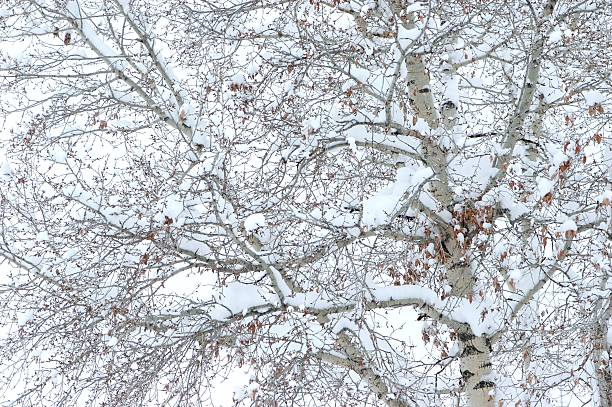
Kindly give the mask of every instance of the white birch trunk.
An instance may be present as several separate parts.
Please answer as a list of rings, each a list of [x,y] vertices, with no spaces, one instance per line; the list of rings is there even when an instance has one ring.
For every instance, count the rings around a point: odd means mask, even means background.
[[[494,407],[495,401],[495,384],[489,376],[492,372],[491,355],[491,347],[487,338],[473,335],[472,333],[465,332],[458,334],[460,354],[460,370],[464,384],[464,389],[469,401],[470,407]]]

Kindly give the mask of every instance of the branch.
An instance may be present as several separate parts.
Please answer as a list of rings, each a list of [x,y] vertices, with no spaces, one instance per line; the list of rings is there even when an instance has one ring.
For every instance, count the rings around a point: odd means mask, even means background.
[[[368,364],[363,355],[352,343],[349,336],[346,334],[347,329],[343,329],[338,335],[337,344],[346,354],[348,358],[344,358],[325,352],[319,352],[315,355],[321,360],[330,364],[352,370],[367,382],[372,391],[376,394],[379,400],[384,400],[389,407],[408,407],[413,405],[400,398],[392,398],[389,396],[395,396],[390,390],[383,380],[381,375],[377,374]]]
[[[508,164],[512,157],[514,148],[520,137],[521,131],[533,100],[538,84],[542,59],[544,51],[544,47],[549,36],[547,32],[540,35],[533,45],[530,51],[530,56],[520,97],[514,113],[506,130],[505,135],[505,139],[502,144],[503,151],[496,156],[493,167],[498,169],[496,175],[491,178],[481,194],[485,195],[496,183],[496,182],[505,176]],[[548,0],[536,32],[540,34],[541,26],[550,19],[557,0]]]

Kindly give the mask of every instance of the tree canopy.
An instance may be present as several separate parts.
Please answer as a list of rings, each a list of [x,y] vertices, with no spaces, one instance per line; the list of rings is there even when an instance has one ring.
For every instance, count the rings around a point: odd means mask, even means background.
[[[0,375],[0,406],[219,406],[219,384],[240,370],[249,376],[225,399],[238,406],[353,406],[427,407],[612,406],[612,204],[612,4],[607,0],[107,0],[4,0],[0,5],[0,164]]]

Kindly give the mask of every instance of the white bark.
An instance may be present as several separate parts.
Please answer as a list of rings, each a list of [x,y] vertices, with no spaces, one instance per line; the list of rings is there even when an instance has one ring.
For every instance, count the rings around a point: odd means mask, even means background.
[[[495,403],[495,384],[489,376],[492,372],[491,355],[491,345],[487,338],[480,336],[476,336],[468,332],[463,332],[458,335],[459,343],[460,369],[464,385],[464,389],[472,407],[493,407]]]
[[[611,363],[612,357],[612,345],[607,341],[610,319],[612,316],[612,301],[609,299],[605,300],[601,298],[595,303],[593,309],[596,320],[593,325],[592,340],[592,360],[595,370],[595,375],[598,391],[597,397],[599,407],[612,407],[612,367]],[[605,287],[606,278],[601,285]]]

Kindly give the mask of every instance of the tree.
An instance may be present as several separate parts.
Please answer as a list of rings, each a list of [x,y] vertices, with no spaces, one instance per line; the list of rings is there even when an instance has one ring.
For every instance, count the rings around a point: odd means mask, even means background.
[[[222,0],[213,2],[186,0],[5,0],[0,10],[3,149],[0,252],[7,266],[0,281],[2,380],[6,405],[210,405],[215,381],[246,365],[254,372],[248,385],[233,395],[236,405],[541,406],[612,406],[611,346],[612,158],[610,41],[612,7],[609,1],[475,0],[412,2],[405,0]]]

